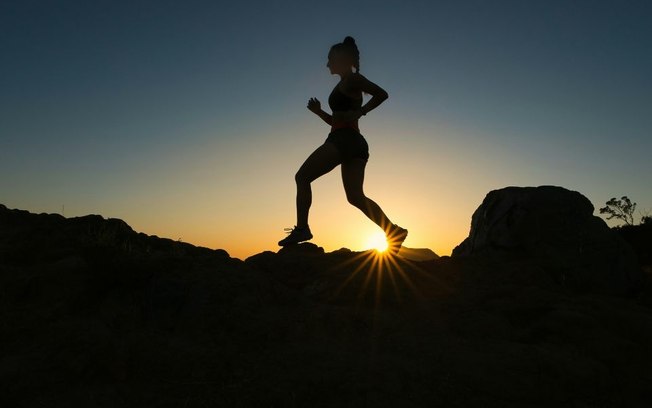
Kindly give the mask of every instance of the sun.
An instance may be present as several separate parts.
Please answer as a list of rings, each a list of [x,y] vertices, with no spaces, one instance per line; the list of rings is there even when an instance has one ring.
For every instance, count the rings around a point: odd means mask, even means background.
[[[368,237],[366,244],[366,247],[370,249],[374,249],[378,252],[383,252],[387,250],[388,246],[385,234],[381,231],[377,231]]]

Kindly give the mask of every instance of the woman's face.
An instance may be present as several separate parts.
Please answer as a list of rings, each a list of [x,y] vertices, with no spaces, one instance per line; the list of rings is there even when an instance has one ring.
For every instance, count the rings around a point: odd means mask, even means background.
[[[352,62],[347,54],[340,51],[334,50],[329,53],[327,66],[330,70],[332,74],[339,74],[349,72],[351,71]]]

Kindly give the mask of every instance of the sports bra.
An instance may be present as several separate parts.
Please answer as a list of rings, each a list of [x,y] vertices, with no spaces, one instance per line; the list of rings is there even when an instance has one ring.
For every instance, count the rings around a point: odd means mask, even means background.
[[[332,111],[343,111],[354,110],[359,109],[362,105],[363,98],[353,98],[343,93],[339,89],[337,84],[329,96],[328,101],[330,107]]]

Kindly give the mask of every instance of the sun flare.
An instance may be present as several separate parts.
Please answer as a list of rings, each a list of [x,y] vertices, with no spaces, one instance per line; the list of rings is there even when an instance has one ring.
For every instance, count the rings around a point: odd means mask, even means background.
[[[378,231],[370,236],[367,240],[366,246],[370,249],[374,249],[379,252],[383,252],[387,250],[388,246],[385,235],[382,231]]]

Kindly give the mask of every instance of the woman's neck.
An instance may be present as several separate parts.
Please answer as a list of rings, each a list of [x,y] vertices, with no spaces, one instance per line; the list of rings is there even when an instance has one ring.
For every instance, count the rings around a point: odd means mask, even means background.
[[[349,77],[349,76],[354,72],[350,71],[342,74],[340,74],[341,78],[341,80],[343,80]]]

